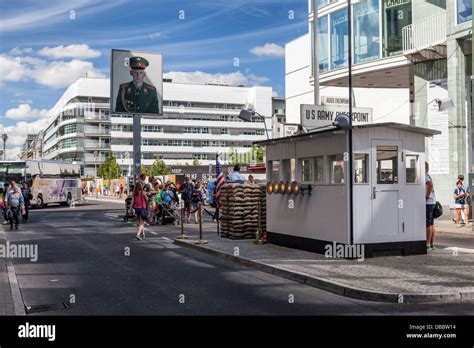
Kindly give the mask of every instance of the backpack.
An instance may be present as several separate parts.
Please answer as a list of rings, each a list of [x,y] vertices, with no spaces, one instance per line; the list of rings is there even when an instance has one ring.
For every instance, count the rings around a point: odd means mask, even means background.
[[[193,189],[192,196],[192,202],[195,203],[199,203],[201,200],[201,192],[199,190],[195,189],[194,191]]]
[[[443,215],[443,208],[439,201],[436,201],[436,203],[433,212],[433,216],[435,219],[438,218]]]

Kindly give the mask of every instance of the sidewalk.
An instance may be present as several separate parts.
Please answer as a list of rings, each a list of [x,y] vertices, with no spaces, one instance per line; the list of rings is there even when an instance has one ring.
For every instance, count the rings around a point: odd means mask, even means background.
[[[121,198],[113,196],[103,196],[99,195],[97,199],[96,196],[84,196],[84,197],[86,201],[94,201],[105,202],[121,204],[121,205],[125,206],[125,201],[126,197],[125,195]]]
[[[191,237],[185,240],[175,239],[175,244],[203,253],[231,261],[255,269],[345,296],[359,299],[384,302],[407,303],[448,302],[470,299],[474,299],[474,249],[449,247],[440,247],[426,255],[378,257],[362,261],[327,258],[321,255],[269,244],[256,245],[253,240],[232,240],[216,236],[216,224],[206,222],[203,226],[203,238],[209,242],[203,245],[196,245],[198,226],[193,224],[185,224],[185,234]],[[173,231],[179,235],[180,227],[168,226],[153,226],[153,229],[164,233]]]
[[[451,233],[455,234],[472,235],[474,238],[474,231],[472,226],[468,227],[464,226],[466,225],[461,225],[462,227],[461,228],[457,228],[455,223],[451,220],[435,220],[435,229],[436,233]]]
[[[0,256],[0,315],[15,315],[15,311],[12,293],[7,266],[9,265],[8,259]],[[0,245],[6,246],[6,241],[3,226],[0,226]]]

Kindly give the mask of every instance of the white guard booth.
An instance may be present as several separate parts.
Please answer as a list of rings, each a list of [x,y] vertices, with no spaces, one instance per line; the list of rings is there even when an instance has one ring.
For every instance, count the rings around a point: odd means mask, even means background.
[[[440,133],[434,130],[394,123],[379,123],[353,127],[353,184],[352,207],[349,199],[350,193],[348,166],[348,136],[345,130],[326,129],[257,143],[266,146],[267,174],[267,239],[269,243],[325,254],[329,246],[363,246],[364,256],[426,254],[425,211],[425,177],[424,173],[425,151],[425,138]]]

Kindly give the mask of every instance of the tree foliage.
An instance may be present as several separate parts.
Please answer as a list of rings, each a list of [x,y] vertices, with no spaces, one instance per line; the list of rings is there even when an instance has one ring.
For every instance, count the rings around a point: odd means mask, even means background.
[[[104,162],[99,166],[97,170],[97,174],[99,177],[113,179],[120,178],[122,175],[122,171],[115,158],[110,153],[106,158]]]
[[[151,168],[151,175],[154,176],[168,175],[171,174],[171,169],[166,165],[162,159],[158,158],[157,158],[153,164]]]

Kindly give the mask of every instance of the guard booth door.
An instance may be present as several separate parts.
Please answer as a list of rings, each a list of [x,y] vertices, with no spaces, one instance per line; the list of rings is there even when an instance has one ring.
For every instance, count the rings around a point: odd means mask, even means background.
[[[371,183],[372,189],[371,193],[372,227],[372,242],[395,242],[404,240],[403,211],[403,192],[404,178],[401,177],[404,172],[402,160],[402,141],[389,141],[373,140],[371,151]]]

